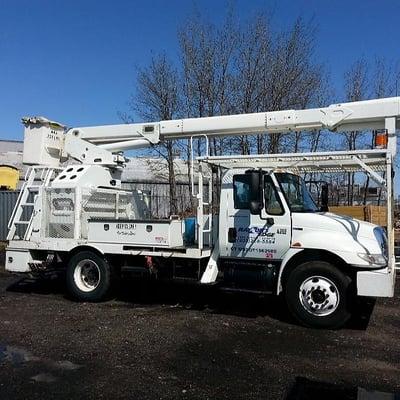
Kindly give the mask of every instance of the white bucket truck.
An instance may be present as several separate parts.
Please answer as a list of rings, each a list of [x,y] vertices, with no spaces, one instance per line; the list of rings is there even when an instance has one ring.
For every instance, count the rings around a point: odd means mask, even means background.
[[[292,313],[303,325],[319,327],[339,327],[349,319],[356,296],[390,297],[394,295],[395,272],[393,219],[393,162],[396,152],[396,130],[400,124],[400,97],[332,105],[322,108],[164,121],[151,123],[99,126],[66,129],[61,125],[41,117],[24,119],[25,129],[24,162],[31,165],[10,222],[6,263],[7,271],[30,274],[47,272],[62,266],[65,270],[68,289],[75,298],[85,301],[98,301],[104,299],[111,289],[116,277],[125,271],[161,279],[186,279],[206,285],[214,284],[235,290],[255,291],[261,293],[283,294]],[[218,136],[314,130],[337,131],[379,130],[388,144],[379,149],[322,153],[233,156],[205,156],[197,158],[197,213],[193,231],[187,221],[176,218],[161,220],[150,219],[145,193],[126,191],[121,188],[121,172],[125,162],[121,151],[151,146],[167,140]],[[327,212],[325,191],[323,209],[317,207],[309,193],[301,176],[307,172],[361,172],[367,174],[384,189],[387,206],[387,230],[369,223]],[[219,214],[214,213],[212,195],[216,170],[221,171]],[[67,160],[75,162],[62,167],[60,163]]]

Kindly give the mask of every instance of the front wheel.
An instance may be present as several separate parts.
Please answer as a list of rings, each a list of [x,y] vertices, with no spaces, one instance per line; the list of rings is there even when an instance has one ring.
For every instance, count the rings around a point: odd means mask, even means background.
[[[68,290],[72,297],[77,300],[84,301],[95,302],[103,300],[110,292],[113,280],[112,269],[106,259],[95,253],[90,251],[82,251],[72,256],[68,264],[66,274],[66,281]]]
[[[295,268],[289,275],[285,288],[285,295],[289,310],[300,323],[308,327],[327,328],[332,329],[342,327],[350,317],[349,304],[351,296],[350,289],[351,279],[335,267],[327,262],[321,261],[310,261],[302,264]]]

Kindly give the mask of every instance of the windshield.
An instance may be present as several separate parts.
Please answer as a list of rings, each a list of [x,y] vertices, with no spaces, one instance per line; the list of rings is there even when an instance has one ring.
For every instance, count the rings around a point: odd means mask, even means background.
[[[315,212],[319,211],[319,209],[308,191],[305,184],[304,180],[299,176],[288,173],[274,173],[281,187],[286,199],[290,209],[293,212]]]

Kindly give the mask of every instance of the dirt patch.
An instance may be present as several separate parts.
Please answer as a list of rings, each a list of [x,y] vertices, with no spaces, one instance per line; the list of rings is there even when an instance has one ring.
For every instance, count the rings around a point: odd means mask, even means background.
[[[328,331],[307,329],[294,324],[279,299],[273,298],[222,293],[209,289],[179,285],[126,284],[117,299],[100,304],[78,303],[68,300],[63,281],[39,281],[17,278],[3,273],[0,277],[0,382],[1,399],[42,399],[46,398],[71,399],[280,399],[354,398],[360,390],[372,390],[390,393],[400,391],[398,376],[400,365],[400,344],[396,324],[388,323],[388,315],[392,314],[392,321],[400,320],[400,302],[398,298],[377,301],[371,317],[365,316],[339,331]],[[319,397],[312,397],[311,393],[319,393]],[[337,397],[329,397],[329,392]]]

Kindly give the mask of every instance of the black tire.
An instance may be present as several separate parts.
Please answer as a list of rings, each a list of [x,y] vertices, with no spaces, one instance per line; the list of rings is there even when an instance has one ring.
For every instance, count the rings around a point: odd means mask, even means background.
[[[350,307],[350,303],[352,299],[351,283],[351,279],[334,266],[327,262],[323,261],[310,261],[299,265],[291,272],[285,285],[285,297],[290,311],[297,320],[304,326],[316,328],[336,329],[344,325],[351,316]]]
[[[111,266],[105,258],[91,251],[82,251],[72,256],[68,263],[66,274],[66,283],[69,294],[76,300],[90,302],[98,302],[107,298],[111,292],[113,286],[114,278],[112,268]],[[90,271],[87,274],[89,279],[85,280],[85,273],[81,271],[85,268]]]

